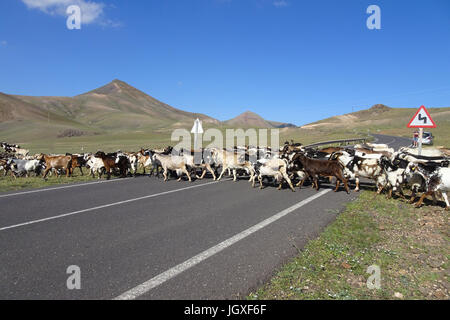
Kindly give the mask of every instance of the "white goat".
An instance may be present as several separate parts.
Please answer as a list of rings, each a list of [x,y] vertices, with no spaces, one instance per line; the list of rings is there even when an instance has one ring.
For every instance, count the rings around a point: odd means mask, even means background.
[[[435,203],[435,195],[437,194],[442,196],[446,204],[446,210],[450,210],[450,205],[449,200],[447,194],[450,190],[450,168],[444,167],[437,167],[431,174],[423,172],[420,167],[416,167],[416,170],[420,172],[425,178],[427,187],[425,192],[424,192],[419,200],[416,205],[416,207],[420,207],[422,204],[426,196],[431,195]]]
[[[185,158],[181,156],[171,155],[166,155],[155,153],[153,156],[152,160],[159,162],[164,171],[163,173],[164,181],[168,181],[168,170],[172,170],[176,171],[179,177],[178,181],[181,181],[183,172],[187,175],[189,181],[192,182],[190,175],[186,167],[186,162]]]
[[[261,189],[264,187],[262,181],[264,176],[272,177],[276,179],[277,183],[279,183],[278,190],[280,190],[282,186],[283,178],[288,184],[292,191],[295,192],[295,190],[289,177],[287,173],[287,169],[288,165],[286,160],[281,159],[277,158],[270,159],[259,159],[255,165],[255,169]],[[255,181],[255,177],[253,177],[253,182],[252,186],[254,187]]]
[[[221,180],[222,177],[226,170],[231,169],[233,172],[233,177],[234,177],[233,181],[237,181],[237,169],[242,169],[249,173],[250,177],[249,181],[252,182],[254,179],[254,169],[251,163],[242,158],[242,154],[237,153],[224,150],[220,150],[216,148],[212,148],[213,158],[216,164],[222,165],[222,172],[217,180]]]
[[[387,177],[384,169],[379,165],[379,159],[375,158],[370,158],[360,157],[356,155],[351,157],[346,151],[342,151],[334,154],[338,161],[342,164],[344,168],[343,173],[345,178],[349,180],[355,180],[356,186],[354,191],[358,193],[360,184],[359,177],[367,178],[375,181],[377,189],[377,194],[380,194],[387,182]]]
[[[85,157],[85,161],[87,158],[86,167],[90,169],[90,173],[94,179],[95,175],[96,172],[98,175],[98,179],[100,179],[102,175],[104,169],[105,169],[103,161],[101,158],[98,158],[93,155],[88,155],[90,156]]]
[[[42,166],[40,161],[38,160],[30,160],[12,159],[11,162],[12,162],[16,165],[11,167],[15,178],[18,175],[25,174],[27,178],[28,176],[29,178],[29,173],[34,172],[35,172],[37,175]]]

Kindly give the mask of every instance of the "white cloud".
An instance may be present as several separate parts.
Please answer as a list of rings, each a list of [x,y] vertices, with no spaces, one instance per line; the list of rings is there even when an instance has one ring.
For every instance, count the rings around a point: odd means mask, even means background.
[[[273,5],[278,8],[287,7],[289,5],[286,1],[282,0],[277,0],[273,2]]]
[[[52,15],[67,16],[66,12],[67,8],[71,5],[78,5],[81,10],[81,20],[82,24],[86,24],[97,23],[104,25],[106,21],[110,20],[104,20],[104,12],[105,4],[100,2],[96,2],[87,0],[20,0],[30,9],[37,9],[47,14]]]

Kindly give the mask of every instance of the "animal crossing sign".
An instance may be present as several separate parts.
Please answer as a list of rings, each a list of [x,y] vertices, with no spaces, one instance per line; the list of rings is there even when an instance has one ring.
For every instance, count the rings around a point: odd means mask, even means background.
[[[407,126],[409,128],[436,128],[436,125],[427,110],[424,106],[421,106],[414,116],[410,121]]]

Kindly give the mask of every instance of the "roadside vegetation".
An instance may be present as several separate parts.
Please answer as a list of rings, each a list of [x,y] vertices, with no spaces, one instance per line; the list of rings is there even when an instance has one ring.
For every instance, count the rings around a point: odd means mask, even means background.
[[[77,172],[71,177],[67,178],[65,175],[60,177],[56,177],[55,175],[48,177],[47,181],[42,178],[42,176],[31,176],[27,178],[20,177],[16,179],[9,175],[0,177],[0,192],[16,191],[18,190],[39,188],[48,187],[60,184],[66,184],[83,182],[94,181],[98,181],[97,177],[95,179],[88,175],[86,169],[84,169],[86,175],[82,176]]]
[[[449,236],[448,212],[442,207],[427,205],[418,209],[412,205],[397,199],[388,199],[384,196],[375,196],[373,192],[364,191],[357,200],[348,204],[346,210],[339,214],[336,220],[326,228],[318,238],[309,242],[299,255],[280,269],[268,283],[248,296],[250,300],[332,299],[449,299],[449,280],[450,275],[449,260],[450,245]],[[368,289],[367,281],[371,275],[366,272],[368,267],[373,265],[380,266],[381,289]]]

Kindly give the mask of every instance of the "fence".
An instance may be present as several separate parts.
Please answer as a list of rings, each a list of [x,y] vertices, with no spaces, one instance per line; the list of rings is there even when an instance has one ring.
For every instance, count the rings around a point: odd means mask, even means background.
[[[305,146],[306,147],[314,147],[318,146],[327,145],[337,144],[341,146],[343,145],[347,145],[354,142],[355,143],[366,143],[366,142],[368,138],[356,138],[354,139],[345,139],[329,141],[321,142],[316,143]]]

